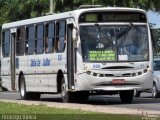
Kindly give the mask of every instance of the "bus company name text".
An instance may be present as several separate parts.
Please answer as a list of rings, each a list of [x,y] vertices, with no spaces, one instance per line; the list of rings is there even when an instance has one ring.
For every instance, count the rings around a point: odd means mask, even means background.
[[[31,67],[44,66],[50,66],[50,59],[48,58],[43,58],[43,60],[37,59],[31,59],[31,64],[30,65]]]

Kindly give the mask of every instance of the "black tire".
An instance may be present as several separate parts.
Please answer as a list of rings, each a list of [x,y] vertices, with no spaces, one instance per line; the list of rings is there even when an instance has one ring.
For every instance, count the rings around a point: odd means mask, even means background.
[[[127,104],[125,103],[132,103],[134,94],[134,90],[129,90],[127,91],[121,91],[119,92],[121,101],[121,103]]]
[[[76,99],[80,101],[83,100],[88,100],[89,96],[89,92],[87,91],[80,91],[75,93]]]
[[[25,79],[24,75],[21,75],[20,80],[19,87],[20,95],[22,100],[36,100],[40,99],[40,93],[32,92],[27,92],[26,90],[26,86]]]
[[[160,92],[158,90],[156,83],[153,83],[152,92],[152,97],[155,98],[159,98],[160,96]]]
[[[30,100],[39,100],[41,95],[39,92],[31,92],[30,95],[31,96]]]
[[[141,92],[136,89],[134,91],[134,97],[140,97]]]
[[[30,93],[29,95],[26,91],[26,85],[24,75],[21,75],[20,78],[19,88],[20,94],[22,100],[28,100],[30,97]]]
[[[61,92],[62,102],[67,103],[76,101],[75,100],[75,94],[76,93],[72,92],[67,91],[66,86],[67,88],[64,77],[62,77],[61,88]]]

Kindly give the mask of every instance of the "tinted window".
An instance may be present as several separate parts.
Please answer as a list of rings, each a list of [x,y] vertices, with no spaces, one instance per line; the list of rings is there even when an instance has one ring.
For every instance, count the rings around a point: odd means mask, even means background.
[[[159,61],[157,60],[155,61],[154,62],[154,70],[156,71],[160,71],[160,59]]]
[[[55,32],[54,27],[55,27],[54,23],[50,23],[46,25],[46,30],[45,43],[45,51],[46,53],[50,53],[53,52],[54,46],[54,39],[55,33],[54,35]]]
[[[55,27],[54,23],[50,23],[49,25],[48,32],[48,37],[54,37],[54,25]]]
[[[109,25],[103,26],[105,25],[101,26],[100,25],[98,26],[80,26],[80,33],[82,49],[82,54],[84,61],[96,61],[94,62],[103,61],[148,61],[149,59],[149,48],[148,37],[147,26],[137,25],[132,26],[124,25],[115,25],[107,26]]]
[[[17,34],[16,47],[16,54],[19,55],[23,55],[24,53],[24,48],[25,34],[25,27],[23,27],[17,30]]]
[[[36,37],[37,35],[37,40],[36,53],[43,53],[43,42],[44,30],[44,26],[42,25],[38,25],[37,28],[37,32]]]
[[[66,40],[66,36],[65,38],[66,32],[66,22],[64,21],[60,21],[62,22],[58,22],[56,28],[57,28],[56,35],[57,36],[56,39],[56,51],[59,52],[63,52],[65,50]]]
[[[34,53],[35,51],[35,27],[33,26],[29,26],[28,28],[27,26],[26,33],[26,53],[30,55]]]
[[[2,46],[2,52],[4,57],[8,57],[10,53],[10,31],[5,31],[4,33],[3,31],[3,35]]]

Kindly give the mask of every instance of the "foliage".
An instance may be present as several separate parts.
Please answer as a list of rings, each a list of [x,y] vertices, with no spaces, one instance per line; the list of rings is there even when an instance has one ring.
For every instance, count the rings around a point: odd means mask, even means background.
[[[48,10],[49,4],[48,0],[0,0],[0,24],[7,22],[15,21],[20,20],[21,20],[33,17],[41,16],[45,14]]]
[[[49,10],[50,1],[48,0],[0,0],[0,26],[4,23],[9,22],[26,19],[30,18],[35,17],[41,16],[47,14]],[[156,0],[53,0],[54,6],[54,12],[62,12],[76,9],[81,5],[98,5],[114,7],[114,6],[121,7],[130,7],[141,8],[147,10],[151,10],[155,11],[160,12],[160,1]]]
[[[154,0],[150,1],[152,0],[72,0],[72,2],[69,0],[61,0],[59,1],[57,0],[56,4],[58,4],[57,7],[56,11],[57,10],[64,11],[65,9],[67,10],[66,8],[72,9],[77,8],[81,5],[84,5],[89,4],[94,5],[98,4],[103,6],[107,6],[114,7],[114,6],[121,7],[132,7],[146,9],[144,10],[149,10],[160,11],[160,1]],[[64,9],[63,10],[59,9],[58,10],[58,6],[60,3],[62,7],[63,6]]]

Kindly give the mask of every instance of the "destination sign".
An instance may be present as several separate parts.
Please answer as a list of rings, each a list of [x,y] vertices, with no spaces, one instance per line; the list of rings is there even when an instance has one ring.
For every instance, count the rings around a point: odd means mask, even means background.
[[[102,17],[102,21],[125,21],[123,22],[128,21],[140,21],[141,19],[139,14],[129,14],[125,13],[127,14],[103,14]]]
[[[97,50],[93,51],[89,51],[89,60],[92,61],[115,61],[116,59],[115,51],[110,50],[106,50],[102,51],[100,50],[96,51]]]
[[[85,21],[88,21],[93,22],[91,21],[95,22],[93,21],[98,21],[97,14],[86,14],[85,19]]]
[[[106,12],[102,11],[104,12],[94,12],[84,13],[80,16],[79,21],[79,23],[92,22],[143,22],[143,23],[147,22],[147,18],[146,18],[145,14],[144,14],[140,12],[130,12],[124,11],[126,12],[122,11],[124,12]]]

